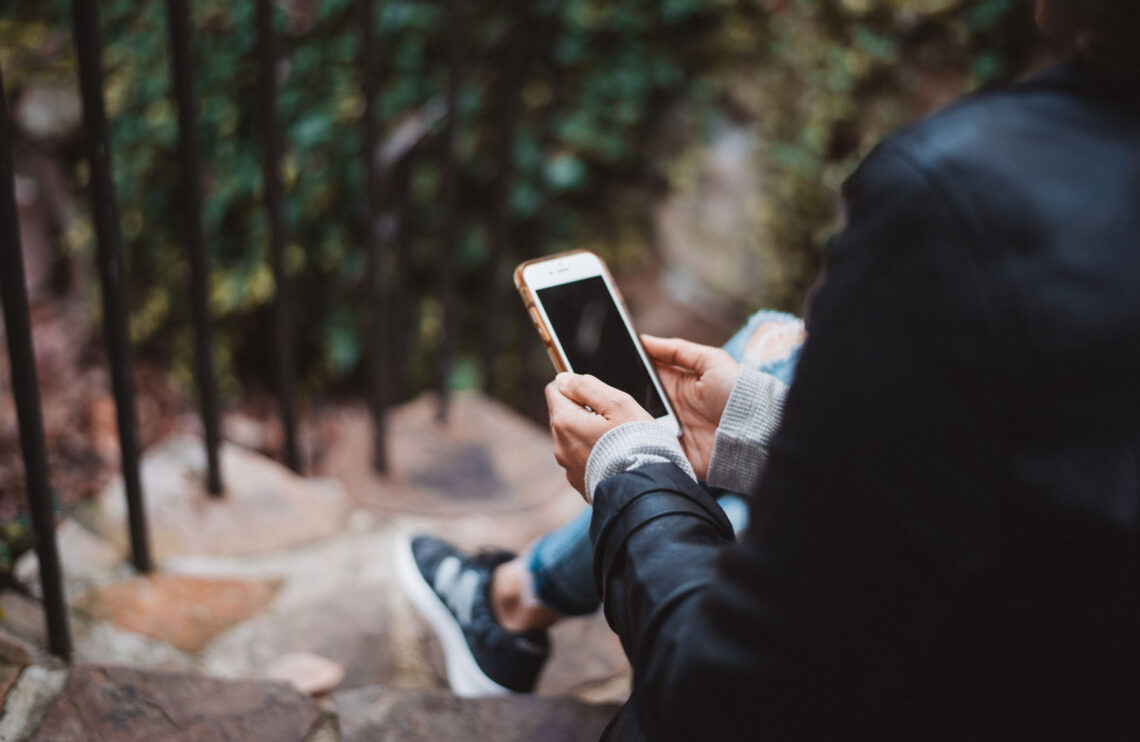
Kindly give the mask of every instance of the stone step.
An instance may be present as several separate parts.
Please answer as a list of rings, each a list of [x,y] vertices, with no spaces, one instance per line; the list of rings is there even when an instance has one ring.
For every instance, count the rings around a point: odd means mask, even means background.
[[[214,742],[225,740],[300,742],[336,742],[339,738],[335,715],[311,698],[282,683],[252,680],[226,680],[186,673],[167,673],[112,666],[77,665],[69,669],[49,669],[35,665],[19,669],[17,678],[9,684],[0,721],[0,740],[37,742],[88,742],[94,739],[116,742]]]
[[[0,736],[6,742],[85,742],[96,739],[112,742],[216,742],[223,739],[247,742],[368,742],[434,742],[447,739],[494,740],[498,742],[576,742],[597,739],[619,707],[613,704],[592,704],[568,697],[518,696],[466,699],[441,691],[375,685],[339,692],[320,702],[285,684],[262,680],[229,680],[188,673],[167,673],[115,666],[78,665],[70,668],[0,665],[0,692],[3,696]]]
[[[328,411],[322,421],[330,448],[316,459],[317,480],[298,477],[262,455],[228,443],[222,450],[229,492],[219,501],[202,491],[203,454],[199,439],[177,436],[147,451],[143,468],[157,571],[138,577],[126,562],[122,483],[113,483],[95,500],[63,522],[57,531],[77,664],[69,669],[47,657],[34,553],[25,555],[15,571],[33,594],[0,590],[0,698],[7,698],[0,722],[0,742],[36,740],[274,740],[312,742],[401,739],[554,740],[595,739],[628,693],[630,672],[618,642],[599,615],[564,621],[552,631],[554,650],[534,696],[458,700],[447,691],[439,643],[395,583],[392,559],[401,534],[423,530],[452,540],[467,548],[490,545],[516,549],[572,517],[584,506],[552,459],[548,432],[479,394],[459,394],[454,398],[450,425],[437,425],[430,395],[392,410],[392,470],[380,477],[370,467],[369,419],[363,406],[347,406]],[[314,700],[296,688],[325,696]]]
[[[459,698],[447,692],[379,686],[338,692],[333,696],[344,742],[436,742],[440,740],[493,740],[497,742],[584,742],[596,740],[619,707],[612,704],[591,704],[567,697],[514,696],[471,699]]]

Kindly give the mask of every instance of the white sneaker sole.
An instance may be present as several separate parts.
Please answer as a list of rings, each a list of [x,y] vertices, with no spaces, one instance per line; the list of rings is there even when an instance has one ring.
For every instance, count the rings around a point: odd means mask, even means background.
[[[426,581],[416,565],[412,555],[410,534],[401,533],[395,540],[395,561],[397,577],[406,594],[418,611],[432,627],[442,646],[449,685],[458,697],[471,697],[510,695],[514,692],[490,679],[479,667],[468,646],[462,631],[454,617]]]

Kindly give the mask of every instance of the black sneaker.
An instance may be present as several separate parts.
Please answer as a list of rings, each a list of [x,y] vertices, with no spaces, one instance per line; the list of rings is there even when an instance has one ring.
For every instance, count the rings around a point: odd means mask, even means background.
[[[549,652],[549,642],[546,631],[509,632],[494,619],[489,596],[493,568],[515,557],[508,552],[489,552],[467,555],[442,540],[426,536],[418,537],[398,540],[396,559],[397,574],[406,593],[418,610],[431,625],[442,644],[449,684],[456,695],[467,697],[532,692]]]

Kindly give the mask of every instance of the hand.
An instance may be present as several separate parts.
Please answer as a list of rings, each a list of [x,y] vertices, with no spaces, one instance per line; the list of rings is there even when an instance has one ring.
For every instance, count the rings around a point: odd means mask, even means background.
[[[566,470],[567,479],[576,490],[585,496],[584,478],[587,461],[596,442],[609,430],[623,423],[654,419],[631,396],[602,382],[592,375],[580,375],[563,372],[545,387],[556,461]]]
[[[664,339],[643,335],[642,340],[647,353],[657,366],[658,373],[679,418],[682,428],[681,445],[698,478],[702,480],[706,478],[717,427],[739,373],[739,365],[726,351],[678,339]]]

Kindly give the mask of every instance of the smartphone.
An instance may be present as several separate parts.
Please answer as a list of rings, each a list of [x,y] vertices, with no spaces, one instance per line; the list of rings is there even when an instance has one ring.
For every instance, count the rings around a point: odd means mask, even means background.
[[[663,425],[677,436],[682,432],[679,421],[664,391],[657,374],[633,328],[614,281],[603,261],[594,252],[579,250],[524,262],[515,271],[514,280],[530,316],[557,370],[593,375],[604,382],[629,394]]]

